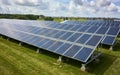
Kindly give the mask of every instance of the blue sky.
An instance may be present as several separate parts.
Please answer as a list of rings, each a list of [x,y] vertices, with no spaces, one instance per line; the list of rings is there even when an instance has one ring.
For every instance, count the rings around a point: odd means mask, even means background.
[[[38,15],[53,16],[57,16],[74,17],[111,17],[120,18],[120,0],[0,0],[0,13],[15,14],[34,14]]]

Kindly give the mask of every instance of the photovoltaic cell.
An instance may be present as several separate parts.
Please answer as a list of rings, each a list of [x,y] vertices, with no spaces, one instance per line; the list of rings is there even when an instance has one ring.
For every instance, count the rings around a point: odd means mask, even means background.
[[[81,28],[83,26],[79,25],[75,25],[75,26],[70,29],[70,30],[75,31]]]
[[[73,42],[78,39],[81,35],[80,33],[76,33],[72,35],[68,40],[69,41]]]
[[[42,47],[46,49],[54,43],[56,41],[51,40],[46,43],[47,44],[42,45]]]
[[[61,35],[60,39],[65,40],[70,37],[73,33],[74,32],[67,32],[62,36]]]
[[[69,57],[73,57],[81,48],[81,46],[73,45],[64,55]]]
[[[105,34],[107,32],[108,28],[109,27],[102,27],[95,33],[100,34]]]
[[[86,61],[86,60],[90,55],[93,50],[94,49],[88,48],[84,48],[86,47],[82,48],[81,50],[74,58],[78,59],[76,60]]]
[[[85,34],[75,42],[82,44],[83,44],[89,39],[91,35],[87,34]]]
[[[35,45],[39,47],[40,47],[45,43],[50,40],[48,39],[44,39],[40,41],[40,42]]]
[[[67,25],[67,26],[62,29],[68,30],[71,29],[74,25]]]
[[[40,41],[44,39],[44,38],[36,36],[35,37],[33,41],[32,39],[32,44],[36,44],[40,42]],[[31,39],[27,40],[30,41],[31,41]]]
[[[64,31],[60,31],[55,35],[52,37],[57,38],[58,38],[64,34],[66,32]]]
[[[91,26],[84,26],[78,30],[80,32],[84,32]]]
[[[72,44],[65,43],[65,44],[61,46],[61,47],[57,49],[56,53],[61,54],[63,54],[71,45]]]
[[[62,42],[57,42],[55,43],[51,46],[48,48],[47,49],[51,51],[54,51],[58,48],[63,44],[65,43]]]
[[[116,38],[111,36],[106,36],[104,40],[102,42],[103,44],[112,45],[113,45]]]
[[[97,36],[96,35],[92,36],[92,37],[87,43],[87,45],[96,46],[97,44],[98,42],[99,44],[99,40],[100,41],[102,37],[101,36]]]
[[[119,32],[119,28],[110,28],[110,29],[107,34],[109,35],[113,35],[116,36]]]
[[[95,26],[91,27],[87,32],[90,33],[95,33],[96,31],[99,27],[100,26]]]

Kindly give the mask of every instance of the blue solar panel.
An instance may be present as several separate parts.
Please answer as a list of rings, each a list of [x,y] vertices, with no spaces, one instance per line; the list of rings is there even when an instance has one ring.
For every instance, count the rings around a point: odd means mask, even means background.
[[[41,33],[46,31],[48,29],[44,28],[42,28],[37,31],[33,33],[40,35],[41,35]]]
[[[31,32],[31,33],[36,34],[37,34],[43,30],[40,28],[36,29],[36,30]]]
[[[34,40],[32,40],[33,38],[29,39],[28,42],[31,41],[32,44],[36,44],[39,43],[41,40],[43,40],[44,38],[36,36],[34,37]],[[32,40],[32,41],[31,40]],[[27,42],[27,41],[26,42]]]
[[[41,40],[38,44],[37,42],[36,46],[40,47],[45,43],[48,41],[51,41],[48,39],[45,39]]]
[[[108,28],[109,27],[102,27],[95,33],[100,34],[105,34],[107,32]]]
[[[46,49],[54,43],[56,41],[51,40],[47,42],[47,43],[42,45],[41,47],[45,48]]]
[[[50,33],[52,34],[47,36],[51,37],[55,37],[53,36],[55,35],[60,32],[58,31],[60,30],[54,30],[54,32]]]
[[[94,36],[96,35],[92,36],[92,37],[86,44],[88,45],[95,46],[100,42],[102,37],[100,36]]]
[[[72,35],[68,40],[69,41],[73,42],[78,39],[81,35],[80,33],[76,33]]]
[[[48,50],[53,51],[54,51],[58,48],[63,44],[65,43],[62,42],[57,42],[55,43],[51,46],[47,48]]]
[[[46,34],[44,34],[44,36],[48,36],[54,34],[55,30],[50,29],[50,31]]]
[[[100,26],[94,26],[92,27],[86,32],[91,33],[95,33],[99,27]]]
[[[43,35],[49,32],[49,29],[44,29],[44,31],[40,32],[39,35]]]
[[[51,24],[53,25],[49,25],[49,27],[55,28],[59,26],[55,24]]]
[[[58,26],[55,28],[62,29],[67,26],[65,25],[58,25],[60,26],[56,25]]]
[[[85,34],[75,42],[79,43],[84,44],[90,37],[92,35],[86,34]]]
[[[111,36],[106,36],[103,40],[102,42],[103,44],[112,45],[114,44],[116,38]]]
[[[63,55],[70,57],[72,57],[82,48],[80,46],[74,45]]]
[[[81,28],[83,26],[79,25],[75,25],[75,26],[70,29],[70,30],[75,31]]]
[[[70,47],[71,47],[71,44],[68,44],[66,43],[64,44],[59,48],[55,51],[57,52],[55,53],[62,54]]]
[[[73,33],[74,32],[67,32],[62,36],[61,35],[60,39],[65,40],[70,37]]]
[[[71,29],[74,25],[67,25],[67,26],[62,29],[68,30]]]
[[[78,30],[80,32],[84,32],[91,26],[84,26]]]
[[[110,28],[110,29],[107,34],[110,35],[115,35],[115,36],[119,33],[120,29],[120,28]]]
[[[85,48],[85,47],[80,50],[80,51],[74,58],[78,59],[76,60],[86,61],[91,54],[91,52],[94,50],[90,48]]]
[[[64,34],[66,32],[64,31],[60,31],[55,35],[52,37],[57,38],[58,38]]]

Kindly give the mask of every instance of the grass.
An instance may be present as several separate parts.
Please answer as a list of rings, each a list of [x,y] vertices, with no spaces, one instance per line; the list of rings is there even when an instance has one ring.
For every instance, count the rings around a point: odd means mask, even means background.
[[[28,47],[30,46],[24,44],[24,46],[18,46],[18,42],[8,41],[6,39],[0,38],[0,75],[33,75],[119,75],[120,73],[120,52],[119,41],[118,44],[114,47],[115,51],[112,51],[105,49],[100,50],[103,52],[102,56],[99,57],[100,61],[100,63],[98,63],[92,62],[92,63],[88,65],[89,71],[90,72],[84,72],[80,71],[80,66],[81,66],[80,62],[74,60],[64,61],[61,65],[57,64],[56,60],[57,60],[58,55],[45,51],[41,51],[43,52],[41,54],[37,54],[35,51],[36,48],[32,47]],[[120,42],[120,39],[118,39],[119,40]]]

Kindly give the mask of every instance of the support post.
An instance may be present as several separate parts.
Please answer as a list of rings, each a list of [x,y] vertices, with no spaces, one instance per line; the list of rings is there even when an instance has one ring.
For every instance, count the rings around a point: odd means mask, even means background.
[[[56,61],[59,63],[63,62],[62,61],[62,56],[59,56],[58,60]]]
[[[70,59],[66,59],[67,63],[69,60]]]
[[[84,71],[85,73],[86,69],[86,64],[82,64],[81,69],[80,67],[81,71]]]
[[[19,46],[22,46],[22,43],[20,41]]]
[[[39,53],[39,49],[37,49],[36,53]]]
[[[97,57],[95,60],[95,63],[99,63],[100,61]]]
[[[10,38],[7,38],[7,42],[9,39]]]
[[[1,36],[0,36],[1,39],[3,37]]]
[[[109,50],[113,50],[113,45],[112,47],[111,45]]]

